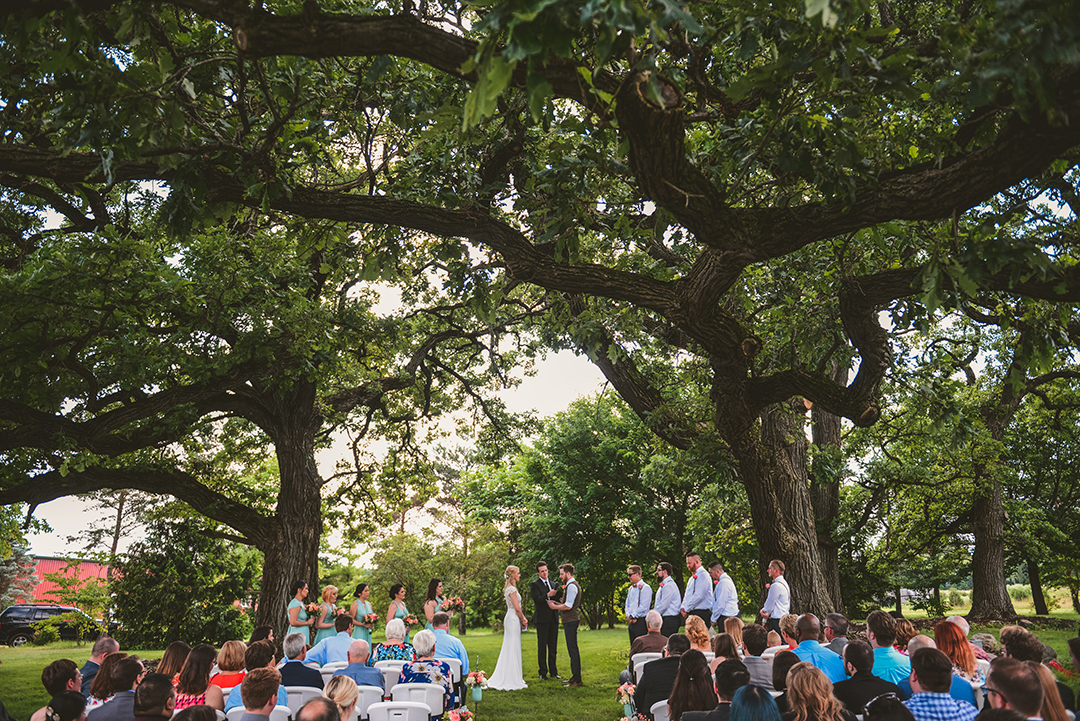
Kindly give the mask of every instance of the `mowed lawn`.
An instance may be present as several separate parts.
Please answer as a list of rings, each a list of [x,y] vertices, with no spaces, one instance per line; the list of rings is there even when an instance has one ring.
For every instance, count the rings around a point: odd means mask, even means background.
[[[614,699],[618,673],[627,664],[628,637],[625,628],[595,631],[581,630],[578,636],[581,651],[584,687],[567,689],[557,680],[539,681],[535,634],[529,630],[522,637],[524,672],[529,688],[511,692],[486,689],[479,705],[469,699],[468,704],[478,715],[478,721],[511,721],[529,719],[539,721],[579,721],[614,720],[622,716],[622,707]],[[44,647],[25,646],[18,648],[0,647],[0,700],[17,721],[26,721],[35,710],[45,705],[49,700],[40,681],[41,669],[56,658],[72,658],[80,667],[89,657],[90,646],[77,647],[72,642],[62,642]],[[502,643],[502,633],[472,629],[462,638],[469,652],[471,670],[482,669],[490,675],[494,669]],[[560,634],[559,671],[564,678],[569,679],[569,663]],[[160,658],[162,650],[133,652],[144,658]]]

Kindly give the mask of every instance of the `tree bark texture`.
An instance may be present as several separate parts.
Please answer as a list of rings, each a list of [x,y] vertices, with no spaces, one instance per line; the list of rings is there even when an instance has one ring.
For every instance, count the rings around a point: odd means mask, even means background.
[[[1032,557],[1027,557],[1026,562],[1034,608],[1036,615],[1047,615],[1049,612],[1046,602],[1042,584],[1039,563]]]
[[[980,474],[982,482],[976,490],[973,505],[973,529],[975,537],[975,546],[972,558],[972,571],[973,581],[972,606],[968,616],[969,620],[993,619],[998,620],[1015,618],[1016,614],[1007,591],[1004,572],[1004,513],[1001,484],[989,469]]]
[[[833,608],[840,609],[845,607],[843,600],[838,557],[841,540],[836,537],[836,526],[840,505],[840,485],[839,468],[829,461],[832,455],[840,452],[841,442],[842,418],[815,405],[811,410],[813,445],[824,452],[816,456],[811,467],[810,495],[814,511],[818,547],[826,588],[831,591]],[[831,375],[838,384],[847,385],[848,371],[846,364],[836,364]]]

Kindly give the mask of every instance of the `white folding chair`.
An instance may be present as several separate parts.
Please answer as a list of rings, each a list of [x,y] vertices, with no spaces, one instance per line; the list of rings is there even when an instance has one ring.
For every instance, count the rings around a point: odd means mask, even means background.
[[[368,708],[369,721],[429,721],[431,714],[431,709],[425,704],[416,702],[400,701],[374,703]]]
[[[644,667],[648,661],[638,661],[634,666],[634,679],[636,683],[640,683],[642,674]]]
[[[292,717],[292,711],[288,706],[276,705],[270,715],[270,721],[291,721]]]
[[[665,699],[652,704],[650,711],[653,716],[655,721],[669,721],[668,700]]]
[[[705,656],[707,662],[711,662],[715,659],[715,655],[713,652],[709,651],[710,652],[704,652],[704,656]]]
[[[982,709],[985,701],[982,686],[982,682],[974,681],[971,685],[974,696],[975,705],[977,709]]]
[[[449,665],[451,669],[452,683],[454,688],[457,705],[459,706],[464,704],[464,691],[462,663],[460,659],[452,658],[439,658],[438,660],[443,662]]]
[[[659,659],[663,657],[663,654],[658,652],[642,652],[633,655],[630,659],[631,665],[635,666],[640,662]]]
[[[377,661],[373,666],[382,672],[384,677],[384,684],[387,691],[387,697],[389,697],[389,693],[393,686],[397,684],[401,674],[401,670],[407,661],[391,660]]]
[[[308,686],[286,686],[285,689],[288,699],[288,708],[296,713],[309,699],[322,696],[322,689]]]
[[[441,684],[425,683],[399,683],[391,689],[392,701],[414,701],[427,704],[432,710],[434,716],[441,715],[445,707],[446,689]]]
[[[760,657],[772,663],[773,658],[782,648],[782,646],[775,646],[767,648],[761,653]]]
[[[982,659],[976,659],[976,663],[982,674],[984,678],[989,673],[990,667],[990,661]]]
[[[321,666],[320,670],[330,669],[335,670],[347,667],[349,662],[347,661],[339,661],[337,662],[329,662]]]
[[[361,720],[367,719],[368,715],[368,708],[373,704],[382,702],[384,697],[384,692],[382,688],[373,686],[359,685],[357,687],[359,695],[356,705],[358,715]]]
[[[244,714],[245,708],[241,705],[230,710],[226,715],[227,721],[239,721],[240,717]]]

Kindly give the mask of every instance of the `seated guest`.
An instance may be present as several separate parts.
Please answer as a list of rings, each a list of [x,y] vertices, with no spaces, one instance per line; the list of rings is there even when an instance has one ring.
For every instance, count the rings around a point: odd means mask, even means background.
[[[741,721],[781,721],[781,716],[779,710],[771,694],[762,687],[755,685],[747,685],[737,690],[733,697],[730,712],[730,718],[737,719]]]
[[[681,655],[679,669],[668,700],[668,713],[670,721],[680,721],[684,712],[691,711],[709,711],[717,705],[717,696],[704,654],[692,648]],[[704,621],[695,616],[687,616],[687,623],[690,618],[697,618],[704,626]]]
[[[720,664],[715,673],[713,680],[713,686],[718,702],[714,709],[708,710],[685,711],[682,715],[682,721],[728,721],[729,717],[734,718],[741,718],[737,716],[730,716],[735,712],[731,705],[736,692],[749,684],[750,678],[749,672],[744,664],[736,659],[729,659]],[[669,712],[672,708],[672,700],[669,700]],[[676,696],[673,688],[672,699]],[[774,701],[771,708],[776,708]],[[776,717],[780,718],[778,710]],[[683,658],[685,664],[686,655]]]
[[[791,710],[782,717],[786,721],[855,721],[855,715],[848,711],[832,693],[832,684],[821,670],[807,662],[798,662],[787,673],[787,698]]]
[[[45,718],[49,721],[85,721],[86,716],[85,709],[87,700],[79,690],[65,690],[53,696],[45,710]]]
[[[907,656],[908,650],[908,643],[917,633],[913,625],[910,620],[901,618],[896,620],[896,637],[894,643],[894,648]]]
[[[972,721],[979,711],[971,704],[953,698],[949,693],[952,682],[952,662],[944,653],[935,648],[920,648],[911,654],[911,664],[910,683],[914,695],[904,703],[918,721],[941,721],[945,719],[960,721]]]
[[[644,665],[636,686],[634,697],[635,705],[639,713],[645,716],[652,721],[651,706],[657,702],[669,698],[679,669],[681,655],[690,649],[690,641],[685,635],[676,633],[669,637],[663,653],[665,657],[650,661]]]
[[[712,640],[711,649],[714,655],[713,659],[710,663],[710,673],[713,674],[717,666],[725,660],[739,660],[739,656],[737,647],[732,636],[726,632],[715,635]]]
[[[334,623],[334,629],[337,635],[329,636],[313,646],[306,654],[307,661],[317,663],[321,666],[328,663],[343,662],[347,661],[347,651],[352,639],[351,634],[353,623],[352,618],[346,614],[335,616]]]
[[[260,640],[266,640],[272,643],[275,641],[272,627],[268,625],[261,625],[254,628],[248,643],[253,643]]]
[[[171,721],[217,721],[216,711],[210,707],[205,705],[197,705],[195,706],[190,706],[174,714]]]
[[[898,685],[909,676],[911,669],[909,658],[902,654],[893,647],[896,634],[896,621],[886,612],[880,609],[871,612],[867,618],[867,639],[874,651],[873,673],[877,676]]]
[[[729,634],[732,638],[737,649],[742,647],[743,642],[742,633],[744,626],[742,619],[737,616],[729,616],[724,622],[724,628],[723,632]]]
[[[914,716],[897,696],[890,693],[875,698],[867,703],[863,721],[914,721]]]
[[[667,639],[660,633],[663,621],[662,616],[655,610],[650,610],[646,615],[644,621],[647,632],[635,638],[630,648],[628,665],[626,671],[620,672],[619,683],[632,682],[633,666],[633,655],[640,653],[661,653],[666,645]]]
[[[342,721],[337,706],[331,699],[323,697],[317,697],[311,699],[302,706],[296,715],[297,721]]]
[[[777,631],[773,630],[769,630],[767,634],[767,647],[769,648],[778,647],[782,645],[782,640],[780,635]]]
[[[222,647],[217,657],[218,672],[211,677],[210,683],[224,689],[230,689],[242,683],[245,671],[244,667],[247,644],[237,640],[229,640]]]
[[[448,711],[456,705],[453,685],[452,672],[448,664],[433,657],[436,639],[433,631],[423,630],[414,635],[413,643],[417,656],[416,661],[406,663],[402,668],[398,683],[427,683],[441,685],[445,688],[443,711]],[[441,718],[442,714],[436,714],[433,708],[433,718]]]
[[[82,683],[81,673],[75,662],[67,659],[59,659],[47,665],[43,670],[41,676],[41,681],[50,698],[54,697],[65,691],[77,691],[81,693]],[[48,705],[38,710],[31,716],[30,721],[45,721]]]
[[[172,683],[171,675],[156,673],[147,673],[135,690],[133,708],[135,721],[158,721],[171,718],[175,708],[176,693]]]
[[[371,667],[377,662],[383,660],[396,660],[415,661],[416,653],[412,645],[406,641],[406,628],[401,619],[395,618],[386,623],[385,630],[386,641],[377,645],[366,663]]]
[[[985,681],[984,675],[978,666],[971,645],[958,626],[943,620],[934,626],[934,640],[936,647],[948,656],[953,664],[953,674],[971,683],[981,686]]]
[[[711,648],[708,629],[704,620],[699,617],[688,615],[685,621],[685,628],[686,634],[691,642],[691,650],[695,650],[704,653],[711,652]],[[697,622],[690,619],[697,618]]]
[[[449,633],[450,614],[440,611],[433,615],[432,623],[436,641],[434,656],[437,659],[458,659],[461,663],[463,679],[469,672],[468,654],[463,643],[457,638]]]
[[[958,676],[954,672],[950,689],[950,695],[955,699],[975,705],[976,701],[973,687],[971,683]],[[920,648],[937,648],[934,639],[924,635],[917,635],[909,641],[907,647],[910,655]],[[909,678],[898,684],[903,692],[902,699],[906,700],[912,695],[912,691]]]
[[[1044,699],[1039,716],[1045,721],[1071,721],[1062,702],[1056,687],[1056,680],[1050,669],[1042,663],[1026,662],[1037,673],[1043,690]]]
[[[1027,718],[1037,718],[1041,712],[1045,694],[1037,673],[1031,666],[1017,659],[1004,656],[996,659],[992,662],[985,686],[986,699],[989,707],[1012,709]]]
[[[323,696],[332,701],[337,707],[340,719],[346,720],[352,717],[359,694],[357,684],[347,677],[334,675],[326,685],[323,691]]]
[[[767,631],[761,626],[754,623],[743,628],[743,656],[742,661],[750,673],[750,683],[764,688],[768,691],[774,690],[772,678],[772,665],[760,656],[766,648]]]
[[[874,657],[873,649],[864,640],[848,641],[843,648],[843,657],[846,673],[851,677],[834,684],[833,695],[851,712],[856,715],[863,714],[866,704],[871,700],[885,694],[894,693],[900,700],[905,696],[898,685],[875,676],[872,672]]]
[[[1031,661],[1035,663],[1042,663],[1044,656],[1044,645],[1034,634],[1027,630],[1016,626],[1007,626],[1002,628],[1000,635],[1003,655],[1023,661]],[[1076,711],[1075,697],[1071,688],[1060,682],[1055,683],[1064,707],[1070,710]]]
[[[176,689],[177,690],[175,705],[178,710],[193,705],[208,705],[220,711],[224,708],[224,700],[221,687],[210,684],[210,675],[217,652],[210,644],[200,644],[191,650],[181,670]]]
[[[284,639],[282,647],[286,662],[278,668],[282,678],[281,685],[286,686],[304,686],[322,689],[324,685],[321,673],[315,669],[304,665],[306,644],[304,634],[298,633],[290,633]]]
[[[334,672],[333,677],[344,676],[350,679],[357,685],[376,686],[385,691],[385,680],[381,671],[367,666],[366,662],[369,656],[369,647],[368,642],[358,638],[351,643],[349,650],[349,665]]]
[[[129,655],[117,651],[105,657],[102,662],[89,689],[90,695],[88,696],[87,713],[100,706],[114,697],[117,691],[112,685],[111,674],[113,667]]]
[[[796,628],[796,624],[798,616],[794,614],[785,614],[779,619],[780,632],[782,639],[782,645],[786,645],[786,650],[794,650],[798,645],[798,633]]]
[[[186,642],[180,641],[173,641],[166,649],[156,667],[154,672],[163,674],[167,676],[171,679],[174,687],[179,678],[179,674],[192,648]]]
[[[799,639],[799,644],[793,651],[802,661],[810,663],[821,670],[829,679],[833,683],[845,680],[847,676],[844,669],[844,662],[839,655],[820,644],[818,640],[821,634],[820,623],[815,614],[807,613],[799,616],[796,622],[796,633]]]
[[[276,670],[275,647],[268,641],[258,641],[248,646],[245,652],[245,666],[246,670],[245,679],[256,668],[272,668],[278,681],[278,691],[275,705],[288,706],[288,697],[284,687],[280,682],[280,673]],[[227,714],[231,709],[242,706],[249,708],[243,700],[243,681],[240,686],[233,687],[226,701],[224,710]]]
[[[955,625],[961,630],[966,639],[970,634],[970,625],[964,617],[955,615],[946,618],[946,621]],[[969,642],[976,659],[990,661],[993,657],[987,651],[976,644]]]
[[[82,686],[81,691],[88,699],[90,695],[90,686],[95,678],[105,657],[119,651],[119,644],[109,636],[100,635],[92,647],[90,657],[80,671],[82,678]]]
[[[117,690],[113,698],[102,705],[94,709],[87,714],[88,721],[132,721],[134,717],[134,701],[135,689],[145,671],[142,662],[137,656],[128,656],[111,665],[109,672],[111,687]]]
[[[842,649],[847,642],[847,634],[849,629],[850,623],[846,616],[838,613],[830,613],[825,616],[823,632],[827,643],[825,644],[828,648],[836,653],[840,654]]]
[[[788,673],[793,666],[802,662],[792,651],[780,651],[773,657],[772,672],[772,680],[775,691],[784,692],[775,698],[776,702],[781,714],[787,713],[790,709],[787,691],[787,679]]]
[[[278,703],[281,676],[277,669],[270,666],[264,666],[259,668],[249,667],[242,683],[238,688],[242,696],[244,712],[238,721],[266,721],[276,705],[288,705]],[[258,645],[264,642],[255,642],[248,650]]]

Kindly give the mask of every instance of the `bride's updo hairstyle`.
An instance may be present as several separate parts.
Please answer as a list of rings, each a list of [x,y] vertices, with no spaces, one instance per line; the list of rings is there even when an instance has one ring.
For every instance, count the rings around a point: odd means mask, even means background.
[[[514,565],[509,565],[504,572],[504,588],[510,584],[510,580],[513,574],[520,573],[520,569]]]

